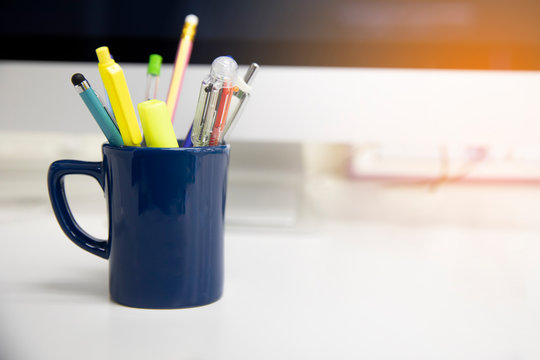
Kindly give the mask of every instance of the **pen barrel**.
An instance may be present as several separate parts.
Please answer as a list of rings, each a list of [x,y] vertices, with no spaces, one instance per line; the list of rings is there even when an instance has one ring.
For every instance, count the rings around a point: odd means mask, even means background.
[[[209,77],[202,82],[195,115],[193,123],[193,127],[191,137],[194,146],[199,147],[209,145],[211,135],[213,130],[217,112],[217,107],[223,83],[221,82],[212,82],[216,80],[212,77]]]
[[[111,103],[118,127],[120,131],[125,146],[139,146],[142,140],[142,136],[135,111],[124,74],[120,66],[116,63],[108,64],[99,62],[98,68]]]
[[[232,83],[226,83],[222,90],[221,90],[217,106],[216,118],[215,118],[212,131],[209,142],[209,146],[214,146],[218,145],[221,139],[221,135],[225,127],[226,123],[227,116],[232,97],[234,93],[232,87]]]
[[[238,119],[242,114],[250,97],[250,93],[247,93],[240,90],[232,97],[229,111],[223,132],[222,131],[220,142],[228,139],[234,128],[237,123]]]
[[[121,136],[113,121],[99,100],[95,92],[90,88],[87,89],[79,94],[104,134],[111,145],[116,146],[123,146],[123,141]]]
[[[203,146],[213,146],[218,145],[221,138],[221,134],[224,129],[231,98],[233,94],[233,83],[236,78],[236,74],[238,66],[236,62],[231,57],[223,56],[215,59],[212,64],[209,75],[202,82],[197,106],[192,129],[192,134],[191,138],[194,146],[198,147]]]
[[[98,93],[94,91],[99,101],[111,119],[113,121],[114,125],[119,132],[118,126],[116,123],[116,119],[112,110],[108,97],[106,102]]]
[[[159,77],[155,75],[151,74],[147,74],[145,98],[147,100],[157,99],[157,93],[159,82]]]
[[[259,69],[259,65],[253,62],[249,67],[243,79],[239,78],[235,81],[239,89],[235,92],[231,102],[231,107],[228,114],[225,126],[225,128],[221,134],[220,143],[224,140],[228,141],[228,138],[238,121],[238,119],[241,115],[251,94],[251,87],[250,85]]]

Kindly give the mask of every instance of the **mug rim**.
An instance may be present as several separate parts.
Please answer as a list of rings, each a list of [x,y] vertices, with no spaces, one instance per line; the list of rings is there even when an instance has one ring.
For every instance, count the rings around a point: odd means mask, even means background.
[[[165,152],[178,152],[203,153],[221,153],[230,149],[230,145],[226,143],[222,145],[203,147],[182,147],[172,148],[150,147],[123,146],[114,146],[108,143],[103,143],[102,148],[104,150],[116,151],[121,152]],[[179,143],[183,142],[180,138]]]

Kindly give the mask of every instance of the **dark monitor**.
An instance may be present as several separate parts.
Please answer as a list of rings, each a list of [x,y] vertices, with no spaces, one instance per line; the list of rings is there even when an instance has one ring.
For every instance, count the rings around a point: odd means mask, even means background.
[[[245,64],[254,61],[268,65],[318,66],[436,69],[477,69],[540,70],[540,2],[535,0],[259,0],[214,1],[132,0],[56,1],[16,0],[3,5],[0,24],[3,45],[2,58],[16,60],[95,61],[94,48],[106,44],[114,51],[114,55],[123,62],[147,62],[149,52],[162,54],[165,62],[172,63],[185,16],[191,13],[196,14],[200,20],[191,60],[194,64],[209,64],[213,58],[225,54],[233,54],[237,61]]]

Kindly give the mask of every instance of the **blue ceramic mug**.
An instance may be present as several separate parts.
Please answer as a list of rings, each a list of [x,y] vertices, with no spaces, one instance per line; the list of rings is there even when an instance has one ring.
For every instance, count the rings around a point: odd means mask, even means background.
[[[109,260],[109,287],[112,300],[123,305],[141,308],[180,308],[198,306],[212,303],[221,297],[223,289],[224,243],[224,217],[229,157],[229,146],[190,148],[165,148],[119,147],[103,145],[103,162],[89,162],[70,160],[60,160],[51,164],[48,173],[49,196],[56,217],[63,231],[78,246],[98,256]],[[97,239],[86,233],[75,221],[66,200],[64,185],[64,177],[71,174],[88,175],[96,179],[104,190],[108,208],[109,234],[107,240]]]

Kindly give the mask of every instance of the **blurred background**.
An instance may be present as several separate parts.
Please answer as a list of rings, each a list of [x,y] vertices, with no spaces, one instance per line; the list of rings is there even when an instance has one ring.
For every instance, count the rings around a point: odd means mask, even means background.
[[[267,218],[289,226],[297,221],[301,191],[310,180],[330,177],[348,182],[401,183],[435,189],[441,184],[474,183],[483,186],[534,186],[540,182],[540,108],[536,99],[540,89],[540,33],[537,19],[540,3],[532,0],[498,1],[476,0],[355,1],[236,1],[232,3],[212,1],[130,1],[99,1],[87,2],[54,1],[50,2],[26,1],[9,2],[1,16],[0,27],[3,43],[0,92],[3,104],[0,108],[1,164],[4,174],[38,168],[42,175],[50,161],[65,156],[98,159],[103,136],[68,81],[73,73],[82,72],[99,92],[103,93],[94,49],[107,44],[118,63],[123,66],[134,103],[143,101],[146,65],[150,53],[162,54],[164,61],[158,98],[165,99],[184,16],[192,12],[200,17],[189,69],[185,78],[174,126],[178,137],[184,137],[193,117],[200,81],[208,72],[211,61],[219,55],[232,55],[243,69],[253,61],[263,68],[254,83],[255,92],[231,138],[233,153],[229,218],[244,224],[253,213],[256,223]],[[258,210],[245,209],[235,184],[247,191],[255,191],[261,199]],[[2,196],[21,196],[11,189]],[[47,198],[41,186],[38,193]]]
[[[417,359],[540,359],[540,241],[540,2],[536,0],[248,0],[229,1],[135,0],[52,1],[20,0],[4,3],[0,17],[0,244],[0,355],[11,354],[13,358],[147,358],[236,359],[316,358]],[[134,105],[144,100],[147,61],[152,52],[164,56],[157,98],[165,101],[184,18],[190,13],[199,16],[199,23],[174,122],[176,136],[183,139],[192,121],[200,86],[215,56],[233,55],[243,73],[253,61],[262,66],[253,83],[253,94],[230,139],[231,155],[226,214],[226,297],[210,307],[174,312],[138,312],[113,305],[108,302],[106,265],[72,245],[58,227],[47,198],[46,175],[49,164],[58,159],[100,161],[104,136],[69,81],[73,73],[82,72],[96,91],[104,94],[94,49],[105,44],[124,71]],[[66,191],[74,214],[82,228],[98,238],[108,238],[105,199],[99,185],[89,177],[67,176]],[[95,347],[87,344],[96,334],[104,336]]]

